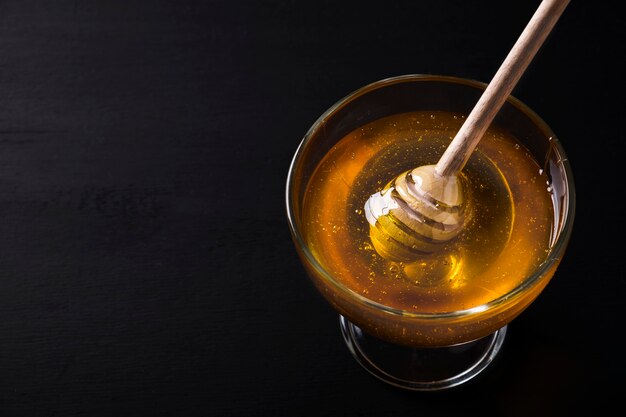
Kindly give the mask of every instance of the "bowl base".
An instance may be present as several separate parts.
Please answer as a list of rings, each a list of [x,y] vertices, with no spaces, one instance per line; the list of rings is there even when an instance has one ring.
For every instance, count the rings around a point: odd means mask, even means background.
[[[343,337],[350,351],[360,365],[379,379],[397,387],[415,391],[436,391],[450,388],[463,384],[478,375],[494,360],[501,348],[506,335],[507,326],[503,327],[490,335],[477,340],[447,347],[437,348],[415,348],[403,346],[387,342],[368,334],[340,314],[340,326]]]

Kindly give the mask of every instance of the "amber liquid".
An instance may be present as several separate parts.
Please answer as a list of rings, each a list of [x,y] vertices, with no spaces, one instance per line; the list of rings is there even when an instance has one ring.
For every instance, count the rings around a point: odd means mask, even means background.
[[[464,121],[464,115],[439,112],[412,112],[379,119],[348,134],[331,149],[318,166],[308,184],[303,205],[303,225],[306,244],[319,264],[336,280],[354,292],[387,307],[412,313],[443,313],[469,309],[496,300],[522,284],[546,257],[552,233],[554,217],[548,178],[542,168],[518,140],[506,132],[493,127],[488,130],[460,174],[466,185],[466,202],[470,208],[468,220],[461,234],[436,254],[422,256],[411,262],[392,262],[380,256],[372,246],[369,235],[369,225],[362,210],[366,200],[402,172],[422,165],[435,164]]]

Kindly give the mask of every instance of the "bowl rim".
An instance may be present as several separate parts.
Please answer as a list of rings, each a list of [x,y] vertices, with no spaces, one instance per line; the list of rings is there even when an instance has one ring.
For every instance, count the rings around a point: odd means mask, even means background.
[[[537,127],[549,134],[551,145],[555,147],[560,155],[567,185],[566,202],[563,206],[564,213],[561,231],[545,259],[528,278],[507,293],[480,305],[455,311],[430,313],[426,312],[413,312],[390,307],[367,298],[351,289],[333,277],[317,260],[306,245],[295,220],[295,209],[292,194],[295,184],[294,173],[303,155],[305,149],[318,129],[332,115],[349,102],[371,91],[395,84],[407,82],[441,82],[453,84],[461,84],[465,86],[484,90],[488,84],[474,79],[454,76],[430,74],[407,74],[377,80],[354,90],[337,101],[324,112],[309,128],[295,151],[289,166],[285,191],[287,219],[292,238],[306,260],[320,275],[324,280],[353,300],[370,307],[392,315],[420,319],[445,319],[466,317],[494,309],[521,294],[534,285],[556,264],[560,263],[571,236],[575,216],[576,198],[574,179],[570,162],[560,141],[546,122],[532,109],[513,95],[508,96],[507,102],[530,118]]]

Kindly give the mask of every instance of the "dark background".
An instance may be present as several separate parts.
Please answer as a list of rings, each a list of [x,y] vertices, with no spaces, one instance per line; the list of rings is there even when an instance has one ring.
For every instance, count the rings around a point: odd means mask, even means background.
[[[623,324],[624,267],[623,218],[624,20],[611,2],[573,0],[513,93],[537,112],[560,137],[574,169],[577,191],[577,215],[570,246],[554,279],[539,299],[511,324],[501,356],[482,375],[457,389],[434,393],[405,392],[386,385],[365,372],[350,355],[340,335],[337,315],[313,288],[299,262],[289,234],[284,207],[284,190],[289,163],[304,133],[324,110],[354,89],[383,78],[410,73],[453,75],[488,82],[540,2],[536,1],[32,1],[0,1],[0,416],[484,416],[563,416],[590,409],[595,414],[619,405],[617,383],[624,375]]]

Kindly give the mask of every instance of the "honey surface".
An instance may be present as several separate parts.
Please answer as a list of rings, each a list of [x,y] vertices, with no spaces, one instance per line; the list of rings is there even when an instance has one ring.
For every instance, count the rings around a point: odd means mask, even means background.
[[[303,209],[304,237],[308,247],[321,266],[335,279],[353,291],[373,301],[399,310],[427,313],[458,311],[482,305],[505,294],[522,283],[526,278],[545,258],[551,235],[553,214],[547,176],[523,145],[506,132],[493,127],[488,130],[461,173],[467,186],[465,199],[470,208],[468,221],[460,235],[436,254],[422,256],[411,262],[391,262],[381,257],[372,246],[369,235],[369,225],[363,212],[364,205],[371,194],[380,190],[398,174],[421,165],[435,164],[464,121],[463,115],[444,112],[412,112],[379,119],[350,133],[333,147],[318,166],[307,187]]]

